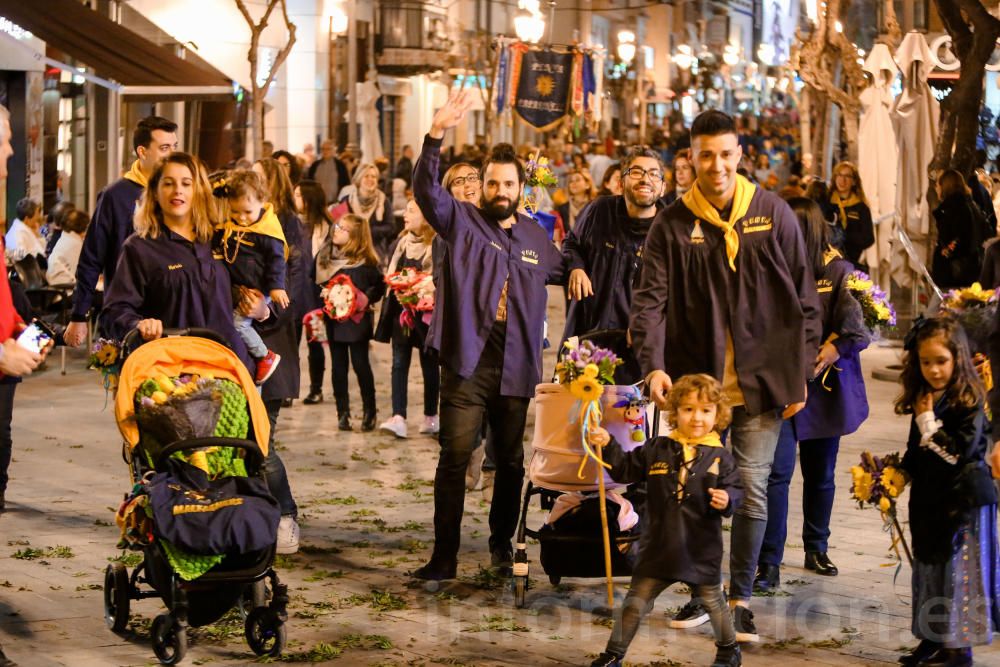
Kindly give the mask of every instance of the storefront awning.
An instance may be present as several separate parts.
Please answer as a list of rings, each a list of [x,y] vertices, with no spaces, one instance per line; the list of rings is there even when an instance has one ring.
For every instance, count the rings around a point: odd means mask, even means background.
[[[119,84],[118,92],[127,95],[155,98],[179,98],[233,95],[233,82],[220,72],[185,61],[167,48],[158,45],[119,25],[100,13],[75,0],[50,0],[28,3],[23,0],[0,0],[0,14],[30,32],[50,45],[93,69],[99,76]]]

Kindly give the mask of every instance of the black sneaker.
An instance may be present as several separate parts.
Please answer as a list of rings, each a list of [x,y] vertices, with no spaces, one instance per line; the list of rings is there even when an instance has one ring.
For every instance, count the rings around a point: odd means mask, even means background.
[[[711,667],[738,667],[742,666],[741,651],[738,643],[734,642],[727,645],[721,645],[717,644],[717,653]]]
[[[611,652],[606,651],[601,654],[591,663],[590,667],[621,667],[622,663],[622,656],[619,656]]]
[[[669,627],[677,629],[685,629],[697,627],[709,621],[709,616],[706,608],[700,603],[693,601],[689,601],[668,623]]]
[[[428,563],[411,572],[410,576],[419,579],[434,581],[438,581],[454,579],[457,573],[457,563],[453,561],[449,562],[443,562],[436,560],[432,557]]]
[[[737,604],[732,610],[735,633],[737,642],[746,643],[754,643],[759,642],[760,638],[753,620],[753,612],[748,608]]]
[[[513,556],[513,550],[509,542],[491,549],[491,568],[495,570],[502,576],[509,576],[512,574]]]

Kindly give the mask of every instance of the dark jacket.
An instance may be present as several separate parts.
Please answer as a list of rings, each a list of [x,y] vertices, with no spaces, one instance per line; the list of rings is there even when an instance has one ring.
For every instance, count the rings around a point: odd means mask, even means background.
[[[286,285],[286,261],[284,255],[285,244],[280,240],[263,234],[249,232],[239,238],[232,236],[223,244],[223,231],[216,231],[213,245],[226,263],[233,284],[257,289],[263,292],[265,296],[272,290],[277,289],[289,290],[291,286]],[[230,263],[226,258],[234,260]]]
[[[424,324],[419,314],[415,318],[415,324],[407,337],[399,320],[403,307],[399,302],[395,293],[388,290],[382,304],[378,324],[375,331],[374,338],[377,342],[399,344],[409,343],[417,348],[423,348],[425,343],[429,324]],[[396,267],[389,267],[390,273],[409,268],[424,271],[422,259],[409,259],[403,255],[398,262]],[[434,244],[426,249],[433,255]],[[432,259],[432,266],[436,263],[436,259]]]
[[[564,240],[562,248],[567,272],[577,269],[583,269],[591,281],[594,295],[579,301],[571,300],[567,314],[563,339],[602,329],[624,329],[628,327],[634,287],[638,284],[642,261],[642,249],[653,218],[638,220],[629,219],[624,196],[603,196],[596,199],[580,212],[574,228]]]
[[[98,195],[91,223],[87,231],[76,272],[76,286],[74,291],[71,321],[85,321],[94,301],[98,280],[103,273],[106,291],[113,278],[123,244],[133,231],[133,219],[137,202],[143,191],[142,186],[126,178],[121,178],[103,189]]]
[[[944,424],[932,437],[932,441],[960,460],[954,466],[929,449],[920,446],[921,436],[913,417],[902,466],[909,475],[912,483],[909,494],[909,511],[914,557],[925,563],[942,563],[950,559],[958,546],[953,538],[962,524],[968,521],[970,510],[997,502],[996,490],[985,462],[987,446],[987,422],[981,404],[968,409],[947,405],[947,392],[934,406],[935,417]]]
[[[859,353],[869,345],[869,335],[863,324],[863,315],[860,305],[847,289],[846,282],[854,267],[844,259],[836,258],[828,261],[816,282],[822,315],[823,326],[821,340],[825,341],[835,332],[838,337],[833,343],[841,357],[831,367],[808,383],[806,407],[792,418],[797,441],[841,436],[854,432],[865,421],[869,412],[864,380]]]
[[[984,254],[983,243],[993,235],[988,233],[986,220],[969,195],[958,193],[945,198],[934,210],[933,214],[938,234],[931,265],[931,272],[934,282],[943,289],[969,286],[979,278],[983,263]]]
[[[389,250],[402,228],[396,225],[395,217],[392,212],[391,197],[386,195],[380,221],[377,216],[377,212],[372,214],[369,223],[374,247],[382,263],[389,262]],[[349,197],[344,197],[340,203],[349,205]]]
[[[718,585],[721,581],[721,562],[723,553],[721,518],[731,516],[743,499],[743,486],[732,455],[725,448],[700,445],[684,486],[684,500],[677,501],[678,471],[683,462],[683,447],[668,437],[658,437],[627,453],[613,440],[603,450],[603,459],[611,465],[610,475],[618,483],[646,482],[646,507],[638,560],[632,575],[696,584]],[[719,475],[714,487],[726,491],[730,497],[729,505],[722,511],[710,507],[707,479],[708,469],[719,459]]]
[[[123,245],[114,278],[107,288],[100,320],[102,331],[119,340],[143,319],[160,319],[165,328],[202,327],[219,332],[250,370],[256,367],[234,326],[231,285],[228,273],[222,261],[214,258],[210,244],[191,242],[164,227],[157,238],[130,237]]]
[[[774,194],[757,187],[745,217],[735,225],[740,238],[735,272],[729,267],[722,230],[708,223],[699,225],[704,237],[692,239],[696,218],[681,200],[659,212],[647,236],[639,285],[634,292],[630,324],[634,346],[644,376],[655,370],[664,370],[674,379],[689,373],[707,373],[717,378],[723,378],[727,329],[731,330],[736,371],[749,415],[756,415],[804,400],[804,388],[814,366],[822,325],[814,278],[806,256],[798,220],[788,205]]]
[[[833,208],[838,219],[839,224],[844,231],[843,250],[846,259],[854,264],[855,268],[864,269],[866,265],[862,264],[862,255],[864,251],[875,243],[874,227],[870,209],[863,201],[845,208],[846,220],[840,220],[839,208],[834,205]]]
[[[983,263],[978,282],[980,282],[983,289],[994,289],[1000,286],[1000,242],[1000,238],[993,238],[985,244],[985,249]]]
[[[383,276],[378,267],[366,264],[341,269],[334,275],[345,275],[350,278],[356,288],[363,292],[369,300],[369,306],[360,322],[349,320],[338,322],[326,317],[326,323],[329,341],[339,343],[350,343],[371,340],[373,336],[373,315],[375,304],[382,299],[386,289]]]
[[[436,304],[427,345],[441,353],[442,364],[461,377],[469,379],[476,368],[496,319],[496,313],[504,283],[508,285],[507,319],[500,392],[502,396],[533,397],[535,385],[541,380],[541,353],[547,298],[546,283],[564,283],[563,261],[542,227],[525,216],[519,215],[509,233],[471,204],[457,201],[441,186],[437,175],[442,141],[426,136],[414,173],[414,196],[425,218],[448,246],[441,282],[436,284]]]
[[[283,308],[274,303],[270,305],[271,317],[254,325],[268,348],[283,357],[281,362],[261,389],[261,396],[264,401],[278,400],[288,398],[298,398],[300,382],[299,347],[297,323],[301,322],[300,307],[296,300],[301,298],[301,284],[308,280],[306,258],[310,257],[308,248],[305,244],[298,217],[287,213],[278,216],[289,251],[286,266],[285,280],[291,302],[288,308]]]
[[[403,156],[397,163],[394,177],[399,178],[405,181],[408,189],[412,185],[413,169],[413,163],[411,159]]]

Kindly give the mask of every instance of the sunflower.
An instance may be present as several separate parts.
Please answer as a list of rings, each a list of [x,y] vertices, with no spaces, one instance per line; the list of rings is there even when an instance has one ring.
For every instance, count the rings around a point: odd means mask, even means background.
[[[583,376],[588,377],[593,379],[597,379],[599,374],[599,368],[596,364],[590,363],[584,367],[583,372]]]
[[[883,496],[880,500],[878,504],[879,508],[882,512],[889,512],[892,506],[891,500],[887,497]]]
[[[852,490],[852,494],[855,499],[861,502],[869,502],[871,498],[873,488],[873,480],[871,474],[866,472],[862,472],[861,476],[855,475],[854,480],[854,484]],[[852,469],[852,474],[855,472]]]
[[[598,400],[601,396],[603,392],[603,387],[595,378],[584,375],[572,381],[569,388],[573,396],[583,401],[591,401]]]
[[[118,354],[117,348],[112,345],[104,345],[94,354],[98,363],[103,366],[107,366],[112,364],[117,360]]]
[[[907,477],[902,471],[892,466],[886,466],[883,470],[881,477],[882,483],[890,497],[894,498],[899,496],[907,484]]]

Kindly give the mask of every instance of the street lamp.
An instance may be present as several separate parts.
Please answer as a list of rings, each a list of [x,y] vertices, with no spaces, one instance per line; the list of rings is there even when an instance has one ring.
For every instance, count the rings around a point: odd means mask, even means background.
[[[519,0],[518,7],[523,11],[517,15],[514,20],[514,25],[515,31],[518,37],[522,42],[533,43],[538,43],[543,37],[545,30],[545,23],[540,11],[539,0]]]
[[[617,36],[618,40],[617,53],[620,59],[626,63],[631,63],[636,54],[635,33],[629,30],[621,30]]]
[[[677,52],[673,57],[673,62],[680,68],[686,70],[692,67],[694,60],[693,51],[691,47],[686,44],[680,44],[677,48]]]

